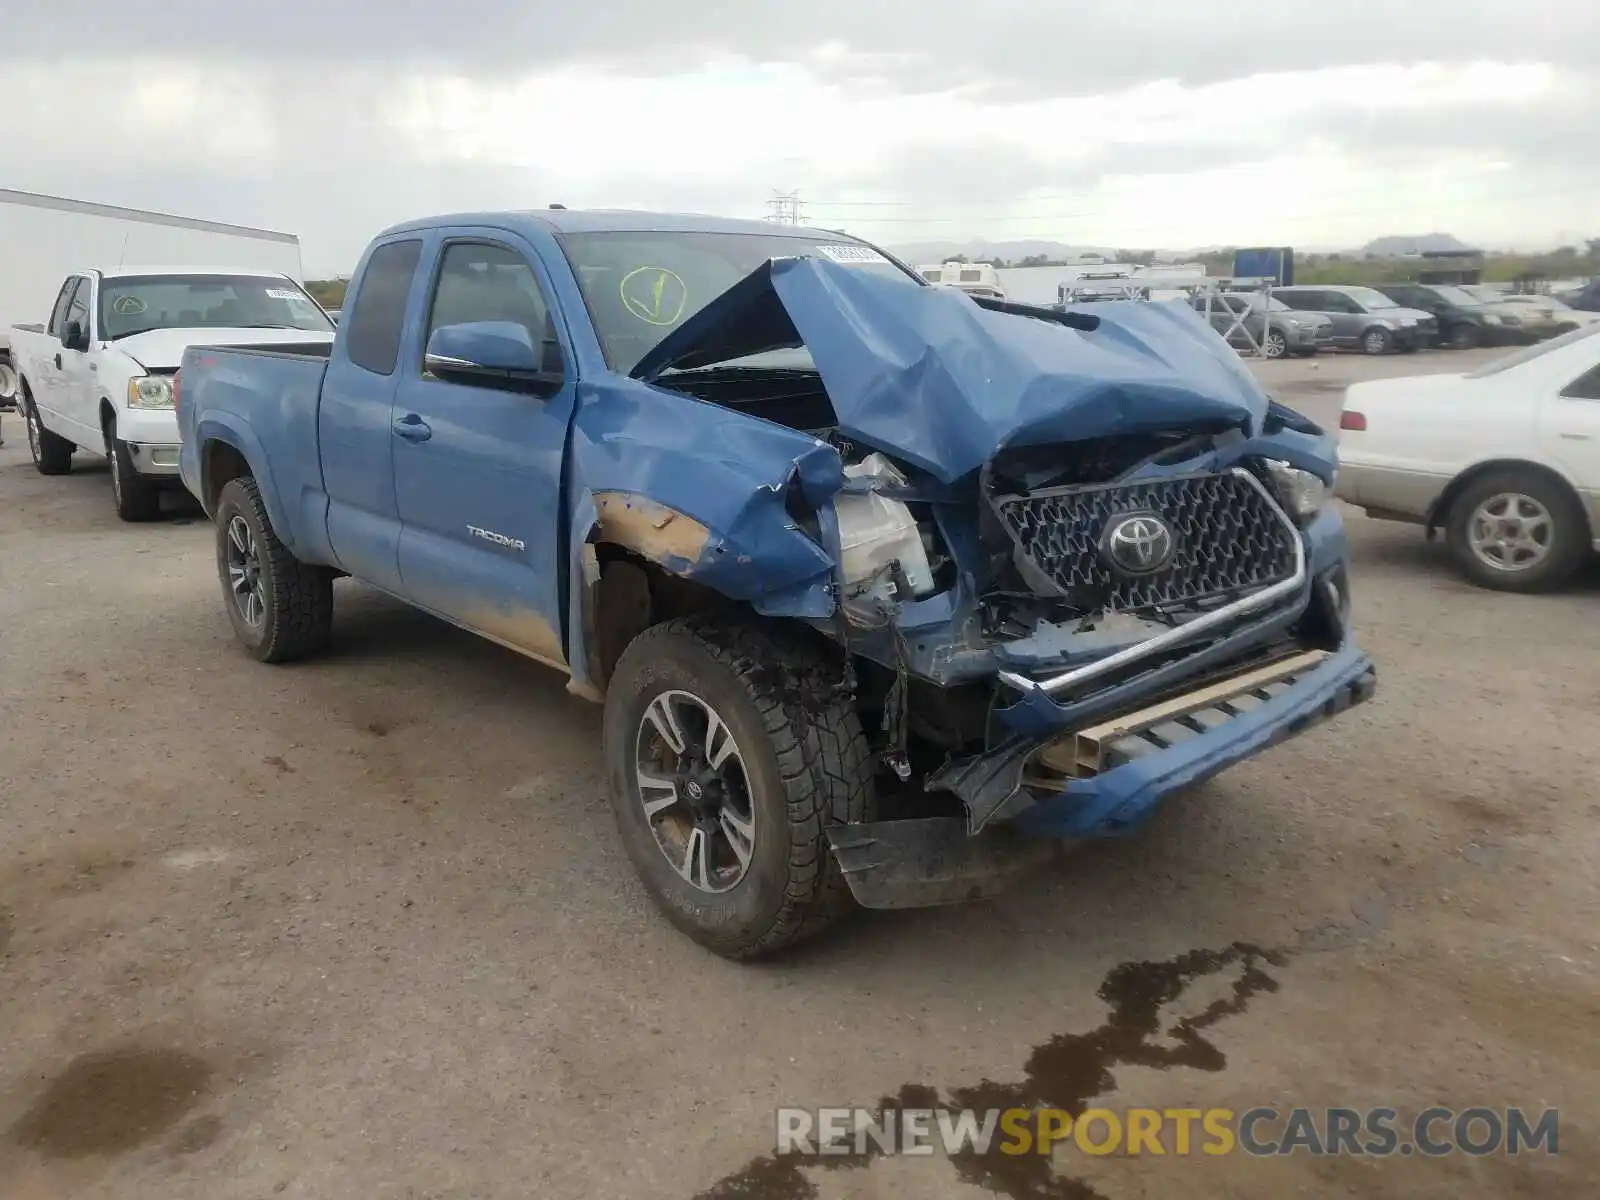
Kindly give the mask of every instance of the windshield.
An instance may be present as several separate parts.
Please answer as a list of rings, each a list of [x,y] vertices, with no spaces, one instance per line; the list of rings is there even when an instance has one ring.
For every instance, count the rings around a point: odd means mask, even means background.
[[[1375,289],[1364,287],[1347,287],[1342,289],[1349,297],[1368,310],[1395,308],[1400,307],[1392,299]]]
[[[921,279],[871,248],[838,235],[788,236],[779,234],[666,231],[617,231],[561,234],[557,239],[572,267],[609,366],[620,373],[629,373],[644,355],[701,308],[772,258],[812,254],[903,281],[910,287],[926,286]],[[810,366],[809,355],[789,353],[782,356],[783,367]],[[756,356],[739,360],[742,365],[755,365]]]
[[[1449,285],[1440,285],[1432,288],[1433,292],[1447,302],[1458,306],[1467,307],[1478,306],[1481,302],[1478,298],[1463,288]]]
[[[1472,379],[1488,377],[1539,358],[1549,353],[1590,337],[1600,336],[1600,325],[1590,325],[1580,327],[1557,337],[1525,348],[1494,361],[1465,376]]]
[[[1477,303],[1496,303],[1505,299],[1504,295],[1495,289],[1484,285],[1461,285],[1461,290],[1472,295]]]
[[[1287,311],[1294,311],[1286,303],[1275,297],[1268,300],[1259,293],[1246,294],[1242,293],[1229,293],[1235,301],[1246,301],[1251,311],[1261,311],[1264,305],[1268,310],[1274,312]]]
[[[279,328],[330,333],[335,327],[315,301],[294,283],[282,276],[162,275],[117,277],[103,280],[99,302],[99,317],[103,340],[113,340],[159,329],[218,328]]]

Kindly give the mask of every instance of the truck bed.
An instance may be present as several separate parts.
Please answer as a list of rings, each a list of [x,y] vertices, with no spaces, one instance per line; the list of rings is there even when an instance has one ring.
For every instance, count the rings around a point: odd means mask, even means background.
[[[195,450],[209,437],[221,436],[237,445],[256,445],[273,465],[274,485],[264,495],[273,524],[287,545],[309,561],[318,558],[317,549],[325,540],[326,507],[318,442],[318,422],[322,384],[328,366],[332,343],[292,342],[267,346],[193,345],[185,352],[179,372],[180,390],[178,413],[181,442],[180,469],[186,488],[207,503],[203,466]]]
[[[222,351],[230,353],[272,358],[300,359],[304,358],[326,360],[332,353],[332,342],[307,342],[274,344],[270,346],[232,344],[198,345],[193,348],[201,352]]]

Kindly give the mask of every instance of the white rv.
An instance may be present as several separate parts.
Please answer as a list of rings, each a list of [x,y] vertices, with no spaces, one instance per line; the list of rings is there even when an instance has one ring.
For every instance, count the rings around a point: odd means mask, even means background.
[[[918,271],[927,282],[956,287],[975,296],[1004,300],[1007,296],[995,267],[988,263],[970,263],[954,261],[935,265],[919,266]]]
[[[126,264],[154,262],[180,268],[225,262],[234,268],[281,275],[302,283],[301,247],[296,235],[0,188],[0,403],[14,402],[18,381],[8,332],[15,323],[44,323],[67,275],[89,266],[111,270]]]

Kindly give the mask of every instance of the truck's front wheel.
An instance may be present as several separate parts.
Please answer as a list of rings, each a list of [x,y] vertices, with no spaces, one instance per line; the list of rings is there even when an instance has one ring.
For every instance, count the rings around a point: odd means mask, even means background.
[[[775,952],[822,930],[854,905],[828,844],[826,826],[872,819],[872,773],[866,741],[850,699],[801,655],[753,626],[722,619],[675,620],[645,631],[623,652],[607,688],[604,741],[612,799],[624,846],[653,899],[674,924],[696,941],[726,958],[747,959]]]
[[[279,662],[305,657],[323,649],[330,637],[333,601],[332,575],[327,569],[298,561],[274,532],[254,478],[242,476],[224,485],[216,506],[216,545],[218,569],[228,615],[237,638],[254,657],[263,662]]]
[[[105,451],[110,467],[114,503],[119,517],[127,522],[142,522],[155,520],[160,514],[160,488],[155,482],[139,474],[133,463],[127,444],[118,438],[115,418],[108,418],[104,432]]]

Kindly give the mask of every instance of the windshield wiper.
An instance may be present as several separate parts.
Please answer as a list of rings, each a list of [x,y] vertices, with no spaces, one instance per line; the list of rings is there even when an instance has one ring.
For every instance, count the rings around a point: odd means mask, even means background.
[[[660,372],[661,377],[685,375],[754,375],[763,377],[778,376],[811,376],[817,374],[815,369],[787,367],[765,367],[757,366],[712,364],[710,365],[687,368],[668,368]]]

